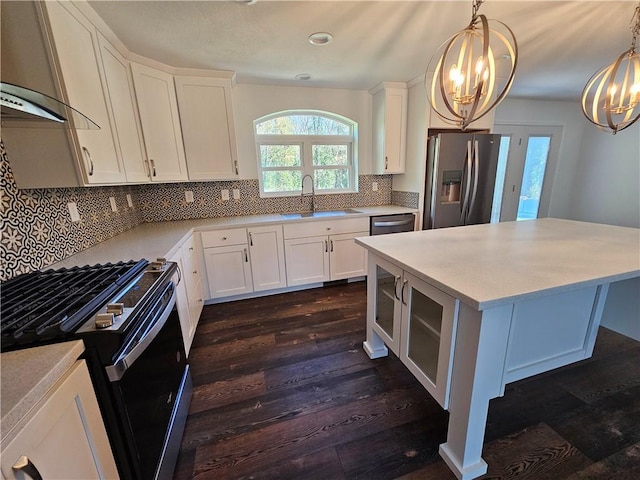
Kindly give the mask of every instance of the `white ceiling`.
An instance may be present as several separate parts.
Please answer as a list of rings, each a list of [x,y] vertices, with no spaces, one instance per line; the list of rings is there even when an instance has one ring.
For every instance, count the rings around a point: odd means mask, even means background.
[[[251,6],[234,0],[184,1],[104,1],[90,0],[90,4],[131,51],[175,67],[227,70],[235,71],[238,83],[259,83],[368,89],[383,81],[410,81],[423,74],[433,53],[443,41],[468,24],[471,16],[471,0],[427,1],[387,1],[259,0]],[[590,76],[630,47],[631,38],[630,23],[637,0],[562,1],[486,0],[479,12],[505,23],[513,30],[519,44],[520,58],[510,96],[534,98],[577,99]],[[333,43],[325,46],[312,46],[307,39],[310,33],[326,31],[334,35]],[[293,79],[298,73],[309,73],[313,79],[304,82]]]

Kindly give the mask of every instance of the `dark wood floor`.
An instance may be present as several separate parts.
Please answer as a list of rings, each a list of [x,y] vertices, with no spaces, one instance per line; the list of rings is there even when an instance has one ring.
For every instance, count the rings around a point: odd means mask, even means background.
[[[361,282],[205,307],[190,355],[195,389],[176,471],[175,479],[356,479],[455,480],[438,454],[438,445],[445,440],[448,416],[395,357],[371,361],[361,349],[365,334],[365,283]],[[490,466],[486,479],[640,479],[640,343],[601,327],[592,359],[508,385],[504,397],[491,400],[483,456]]]

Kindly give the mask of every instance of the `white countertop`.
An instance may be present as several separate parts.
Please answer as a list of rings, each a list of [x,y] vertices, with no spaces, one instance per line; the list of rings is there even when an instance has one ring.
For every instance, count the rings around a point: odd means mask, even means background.
[[[76,361],[84,351],[84,345],[82,341],[71,341],[10,352],[2,353],[0,357],[1,368],[0,397],[0,429],[3,443],[9,441],[17,433],[12,431],[21,419],[25,416]]]
[[[640,276],[640,229],[547,218],[535,220],[468,226],[359,238],[355,241],[377,255],[390,261],[427,282],[479,310],[580,287],[621,280]]]
[[[137,226],[104,242],[47,267],[55,269],[122,261],[146,259],[151,260],[162,257],[166,258],[171,256],[175,251],[175,247],[193,231],[227,228],[232,227],[247,227],[275,223],[311,222],[320,220],[350,218],[355,218],[364,216],[398,214],[403,213],[416,213],[415,209],[391,205],[385,206],[363,207],[350,208],[360,213],[352,213],[341,216],[291,219],[278,214],[213,218],[167,222],[145,223]]]

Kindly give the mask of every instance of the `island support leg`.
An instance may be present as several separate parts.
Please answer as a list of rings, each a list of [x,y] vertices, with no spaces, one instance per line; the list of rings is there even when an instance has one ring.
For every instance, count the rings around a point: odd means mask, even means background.
[[[374,359],[388,356],[388,350],[384,342],[374,330],[373,325],[375,318],[376,301],[377,297],[376,284],[376,264],[371,255],[368,258],[367,296],[366,333],[366,340],[363,344],[363,348],[369,357],[369,358]]]
[[[439,453],[459,480],[475,479],[487,471],[487,464],[481,457],[488,410],[489,400],[501,395],[502,381],[506,355],[512,309],[511,305],[493,308],[482,312],[477,311],[461,303],[457,328],[449,406],[450,416],[446,443],[440,445]]]

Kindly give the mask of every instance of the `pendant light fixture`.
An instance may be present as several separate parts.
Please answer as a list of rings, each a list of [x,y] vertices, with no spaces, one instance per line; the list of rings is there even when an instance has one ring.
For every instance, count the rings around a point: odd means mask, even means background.
[[[640,2],[635,8],[631,23],[632,40],[630,49],[624,52],[612,63],[594,74],[584,88],[582,95],[582,109],[586,118],[602,130],[610,131],[614,134],[629,127],[640,118],[640,55],[636,50],[637,39],[640,35]]]
[[[435,113],[445,122],[459,126],[463,130],[497,106],[507,94],[513,82],[518,56],[517,42],[511,29],[501,21],[487,19],[484,15],[479,15],[478,11],[484,0],[473,0],[471,21],[468,26],[451,37],[442,44],[435,53],[427,68],[426,85],[430,104]],[[433,76],[429,84],[429,78],[433,71]],[[437,62],[433,65],[435,58]]]

